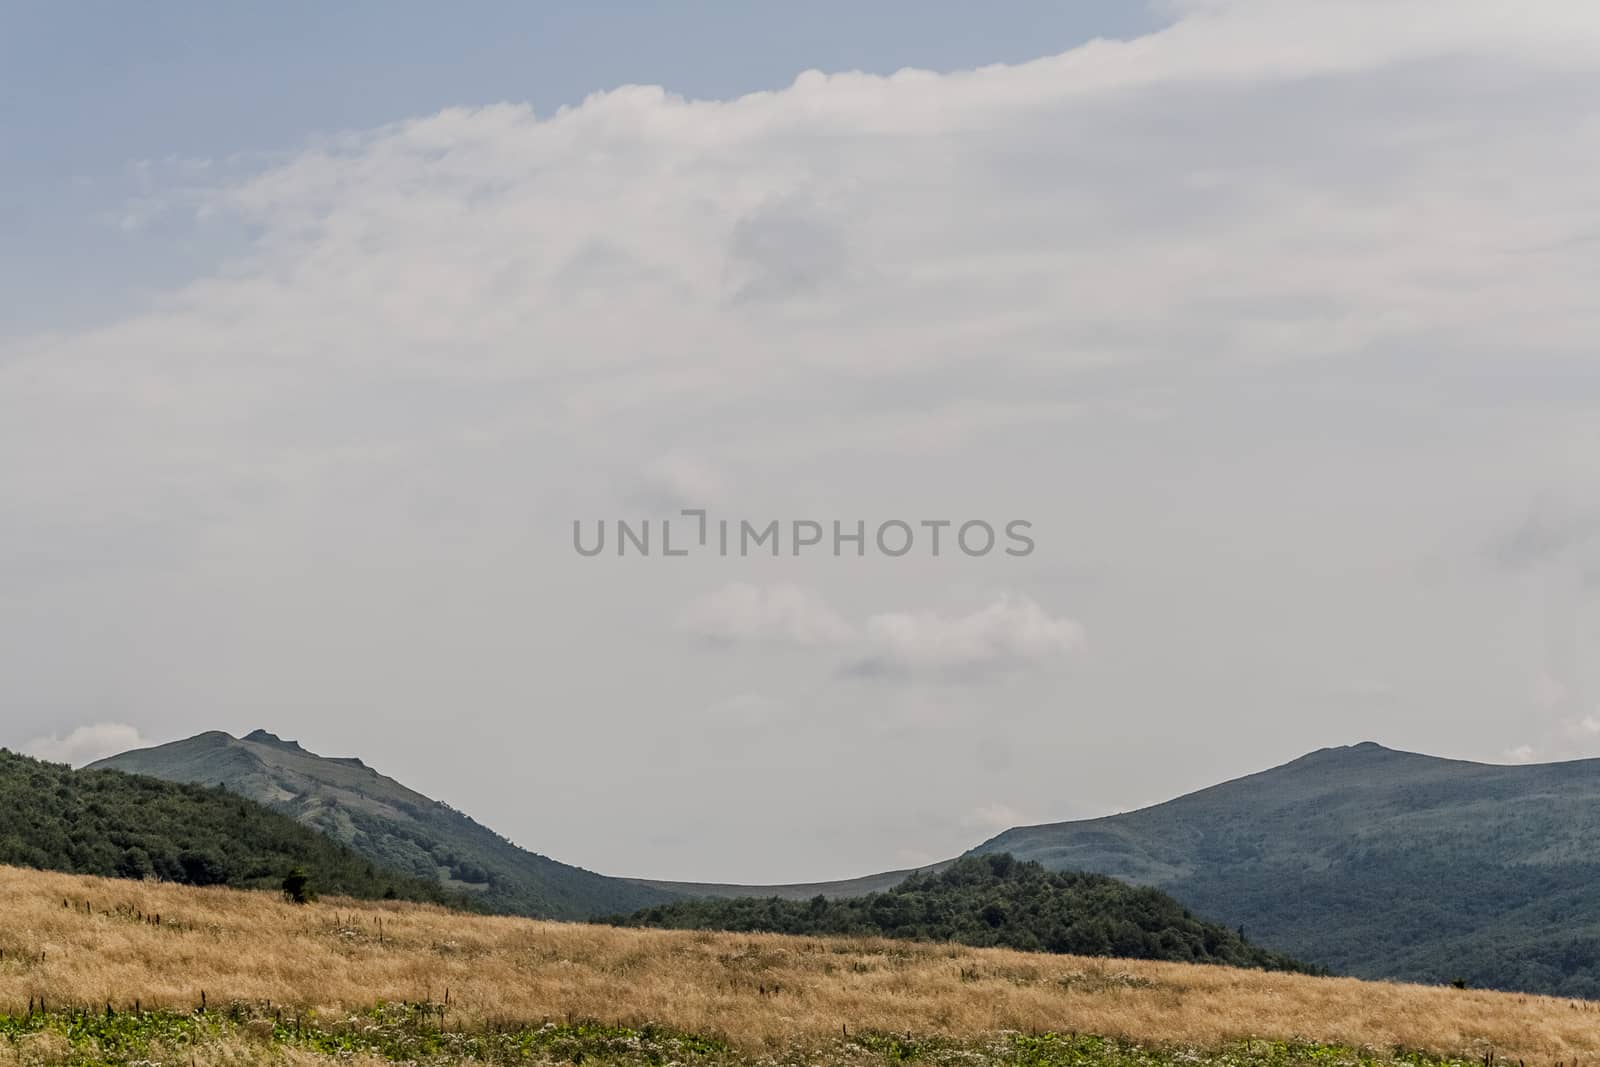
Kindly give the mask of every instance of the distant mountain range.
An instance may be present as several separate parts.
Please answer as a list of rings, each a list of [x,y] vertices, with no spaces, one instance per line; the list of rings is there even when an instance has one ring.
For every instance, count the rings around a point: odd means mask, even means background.
[[[1053,869],[1093,872],[1162,889],[1202,916],[1245,930],[1250,939],[1343,974],[1442,983],[1460,979],[1477,986],[1600,998],[1600,760],[1516,766],[1489,765],[1396,751],[1368,742],[1314,752],[1287,764],[1136,811],[1097,819],[1013,828],[978,846],[970,854],[1006,853]],[[914,872],[896,871],[846,881],[774,886],[657,882],[650,885],[692,897],[845,898],[892,888]],[[922,870],[947,869],[947,861]]]
[[[1092,872],[1168,892],[1184,907],[1298,959],[1359,977],[1390,978],[1600,997],[1600,760],[1521,766],[1486,765],[1395,751],[1370,743],[1316,751],[1293,762],[1140,810],[1098,819],[1014,828],[976,847],[971,854],[1007,853],[1053,870]],[[650,881],[604,877],[525,852],[472,820],[351,760],[325,760],[261,730],[241,740],[216,732],[97,763],[179,781],[226,785],[331,836],[384,867],[431,879],[496,911],[569,918],[623,914],[688,898],[845,899],[883,892],[913,876],[937,875],[955,861],[843,881],[772,886]]]
[[[0,766],[0,795],[11,810],[41,813],[20,822],[21,844],[0,833],[0,861],[70,871],[277,889],[288,870],[305,866],[317,890],[363,896],[400,896],[537,916],[580,918],[604,912],[622,924],[831,934],[862,934],[1063,952],[1289,969],[1303,965],[1190,913],[1164,893],[1097,875],[1059,874],[1003,856],[971,857],[936,872],[900,872],[838,886],[852,897],[837,901],[687,900],[679,889],[603,877],[523,851],[456,811],[377,773],[357,758],[324,758],[264,730],[239,739],[219,731],[112,757],[79,771],[15,757]],[[900,883],[884,894],[871,891],[883,881]]]
[[[975,853],[1006,853],[1053,868],[1092,871],[1165,890],[1202,915],[1246,929],[1250,938],[1349,975],[1443,982],[1461,978],[1473,985],[1591,997],[1600,996],[1600,760],[1517,766],[1488,765],[1396,751],[1371,742],[1317,751],[1290,763],[1144,809],[1104,818],[1010,829],[977,847]]]
[[[444,889],[470,898],[485,910],[538,917],[572,919],[629,911],[678,898],[678,894],[622,879],[610,878],[524,850],[459,811],[408,788],[366,766],[359,758],[324,758],[262,729],[239,739],[218,730],[160,746],[123,753],[94,763],[89,769],[113,769],[178,782],[220,786],[285,814],[386,868],[440,884]]]

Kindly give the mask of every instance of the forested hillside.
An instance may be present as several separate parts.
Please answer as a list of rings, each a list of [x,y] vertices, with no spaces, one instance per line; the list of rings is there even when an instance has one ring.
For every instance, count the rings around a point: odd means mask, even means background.
[[[408,877],[374,864],[291,819],[222,789],[178,784],[116,771],[77,770],[0,750],[0,864],[123,878],[152,877],[175,883],[278,890],[296,867],[306,874],[311,892],[373,899],[386,897],[459,904],[464,902],[430,882]]]
[[[207,785],[222,784],[352,848],[371,861],[441,885],[447,891],[468,895],[485,910],[545,918],[575,919],[677,899],[678,894],[575,867],[526,850],[459,811],[377,772],[357,758],[326,758],[262,729],[239,739],[217,730],[165,745],[121,754],[94,764],[174,781]]]
[[[1282,950],[1355,976],[1446,983],[1590,997],[1600,996],[1600,760],[1515,766],[1481,764],[1397,751],[1366,743],[1314,752],[1285,765],[1209,788],[1160,805],[1099,819],[1011,829],[974,851],[1014,854],[1054,869],[1089,870],[1164,889],[1191,908]]]
[[[1308,970],[1295,960],[1248,942],[1236,932],[1195,917],[1163,892],[1128,885],[1100,875],[1050,872],[1038,864],[1016,861],[1006,854],[966,858],[939,872],[916,874],[885,892],[844,899],[816,898],[803,902],[776,897],[683,901],[604,920],[619,925],[812,935],[879,936],[1056,953],[1214,963],[1282,970]]]

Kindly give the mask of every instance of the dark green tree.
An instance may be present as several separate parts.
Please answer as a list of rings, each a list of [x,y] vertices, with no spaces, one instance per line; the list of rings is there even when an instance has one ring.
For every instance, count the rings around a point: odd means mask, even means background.
[[[285,877],[282,884],[283,894],[286,900],[298,904],[308,904],[313,898],[309,876],[300,867],[294,867]]]

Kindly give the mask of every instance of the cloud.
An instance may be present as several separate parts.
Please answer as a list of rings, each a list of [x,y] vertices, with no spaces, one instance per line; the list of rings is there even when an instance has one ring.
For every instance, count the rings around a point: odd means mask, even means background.
[[[862,744],[838,802],[857,812],[913,803],[917,767],[970,760],[967,735],[909,723],[916,706],[1032,709],[1006,739],[1016,760],[991,778],[1069,771],[1089,795],[1158,794],[1208,732],[1232,729],[1239,773],[1326,728],[1321,708],[1283,718],[1292,694],[1366,670],[1396,682],[1405,708],[1345,701],[1352,731],[1403,712],[1411,729],[1491,753],[1530,664],[1508,654],[1557,615],[1508,613],[1501,576],[1462,566],[1423,590],[1410,563],[1436,545],[1480,563],[1484,514],[1576,472],[1600,450],[1593,411],[1600,203],[1600,12],[1589,0],[1507,6],[1500,0],[1233,0],[1182,5],[1161,33],[968,72],[808,73],[775,90],[714,102],[631,85],[546,116],[520,104],[445,110],[191,173],[150,177],[166,238],[194,212],[244,241],[226,263],[117,313],[90,312],[37,336],[0,338],[0,588],[4,707],[98,707],[114,691],[144,728],[188,722],[204,707],[354,708],[351,730],[431,722],[441,706],[468,708],[499,774],[463,773],[456,786],[593,863],[635,866],[630,818],[657,798],[648,746],[616,746],[646,716],[691,718],[722,694],[684,685],[681,645],[658,634],[692,590],[826,572],[848,582],[849,603],[753,585],[688,615],[684,632],[724,647],[730,687],[790,696],[826,672],[973,685],[953,695],[835,685],[841,715],[900,717],[894,750]],[[1040,550],[1026,561],[941,559],[936,566],[781,561],[639,565],[611,554],[574,566],[568,524],[610,515],[636,491],[675,503],[715,485],[745,515],[1022,514],[1037,523]],[[540,826],[510,762],[531,744],[613,752],[620,787],[581,824]],[[1509,540],[1508,565],[1558,556],[1593,575],[1600,565],[1556,516]],[[1574,692],[1552,716],[1590,711],[1576,656],[1556,647],[1544,661]],[[815,738],[779,746],[752,771],[845,758]],[[687,767],[680,800],[715,805],[720,793],[704,762]],[[1094,626],[1095,662],[1065,672],[1082,637],[1055,603]],[[1174,742],[1116,762],[1132,723]],[[593,711],[552,720],[504,711],[556,700]],[[887,835],[841,818],[863,855],[892,849]],[[953,601],[971,588],[1011,590],[1011,597]],[[523,666],[528,647],[547,651],[535,680]],[[558,791],[581,769],[561,767],[543,785]]]
[[[759,206],[735,222],[728,243],[724,285],[734,303],[790,300],[818,295],[849,283],[851,270],[861,260],[850,253],[842,226],[833,225],[816,204],[779,200]]]
[[[1077,651],[1084,639],[1084,628],[1074,620],[1050,617],[1038,604],[1024,597],[1001,596],[985,607],[965,615],[945,616],[932,612],[879,614],[867,619],[858,656],[847,663],[848,672],[864,675],[935,673],[951,675],[978,674],[1039,665]]]
[[[9,342],[0,354],[0,479],[10,520],[0,558],[20,559],[161,524],[171,560],[195,559],[215,538],[281,542],[285,523],[329,544],[402,536],[418,498],[487,500],[511,481],[548,485],[584,464],[606,469],[681,438],[683,452],[648,473],[649,488],[675,500],[705,494],[721,481],[693,456],[730,443],[758,456],[964,443],[964,435],[1059,423],[1082,410],[1175,417],[1199,398],[1171,387],[1209,366],[1222,376],[1341,359],[1348,380],[1386,388],[1399,371],[1374,366],[1377,353],[1451,352],[1449,388],[1476,389],[1473,370],[1514,351],[1532,381],[1589,354],[1578,339],[1600,327],[1587,276],[1596,204],[1587,178],[1600,164],[1582,101],[1600,44],[1592,8],[1550,2],[1509,23],[1490,2],[1383,4],[1233,0],[1180,6],[1173,26],[1132,42],[1103,41],[1031,62],[955,73],[805,74],[784,88],[725,101],[686,100],[658,87],[624,86],[546,117],[518,104],[456,109],[321,140],[248,174],[205,168],[162,180],[258,236],[234,261],[117,322]],[[50,455],[48,474],[20,457]]]
[[[758,730],[772,726],[784,715],[785,709],[783,703],[763,694],[747,692],[734,695],[716,702],[707,707],[700,718],[706,726]]]
[[[1031,599],[1002,594],[983,607],[966,614],[945,615],[934,611],[877,613],[858,624],[846,620],[815,593],[797,586],[784,584],[765,587],[737,582],[693,601],[679,614],[677,629],[718,645],[762,644],[825,648],[837,655],[842,673],[859,677],[920,676],[956,678],[1038,667],[1076,651],[1085,639],[1083,627],[1074,620],[1052,617]]]
[[[811,646],[845,642],[853,637],[854,629],[814,594],[795,585],[776,585],[764,588],[746,583],[733,583],[695,600],[682,611],[677,621],[678,629],[707,641],[727,645],[759,643]]]
[[[1567,503],[1543,497],[1533,505],[1520,522],[1497,537],[1491,546],[1491,555],[1503,566],[1513,569],[1526,568],[1569,558],[1575,553],[1594,544],[1600,536],[1600,516],[1576,509]]]
[[[1600,715],[1589,714],[1562,717],[1544,723],[1527,743],[1520,744],[1502,752],[1502,758],[1512,763],[1546,762],[1562,760],[1593,759],[1599,754],[1596,750],[1597,741],[1600,737]],[[1558,703],[1567,703],[1567,698],[1564,693]]]
[[[674,454],[660,457],[647,464],[641,473],[639,486],[635,496],[644,507],[660,511],[693,508],[708,509],[713,507],[723,498],[724,486],[721,475],[709,466],[690,457]]]
[[[53,735],[33,739],[25,744],[22,750],[27,754],[43,760],[80,766],[108,756],[131,750],[150,746],[152,742],[142,736],[137,728],[128,724],[114,722],[80,726],[63,736]]]

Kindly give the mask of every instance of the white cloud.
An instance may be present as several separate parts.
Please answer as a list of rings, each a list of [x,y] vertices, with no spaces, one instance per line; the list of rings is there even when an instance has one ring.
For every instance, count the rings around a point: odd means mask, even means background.
[[[858,676],[913,675],[956,677],[1040,666],[1078,650],[1085,636],[1082,626],[1074,620],[1052,617],[1031,599],[1001,594],[985,606],[965,614],[947,615],[932,611],[880,613],[857,625],[845,619],[816,594],[798,586],[783,584],[765,587],[737,582],[691,602],[678,617],[679,630],[726,646],[753,643],[824,647],[837,656],[844,673]]]
[[[1599,199],[1587,179],[1600,165],[1579,79],[1600,52],[1592,7],[1539,3],[1511,21],[1493,3],[1233,2],[1195,5],[1170,29],[1132,42],[1098,42],[1037,62],[951,74],[805,74],[787,88],[727,101],[687,101],[655,87],[622,87],[544,119],[518,105],[454,110],[332,139],[210,193],[207,210],[240,218],[262,235],[246,256],[123,322],[14,344],[0,362],[0,470],[18,534],[78,561],[99,547],[56,535],[151,519],[181,536],[252,529],[252,510],[275,506],[351,522],[336,503],[402,478],[439,483],[352,505],[386,533],[420,490],[450,496],[494,441],[536,482],[585,462],[612,467],[706,421],[709,435],[762,455],[960,439],[956,431],[1060,422],[1084,403],[1083,383],[1118,368],[1098,403],[1129,418],[1182,408],[1184,395],[1155,396],[1197,363],[1238,370],[1325,359],[1350,359],[1357,380],[1376,352],[1452,351],[1459,366],[1502,344],[1535,370],[1577,352],[1600,325],[1585,271]],[[646,473],[653,487],[675,498],[705,495],[721,481],[686,450]],[[197,513],[178,517],[161,500],[185,500]],[[50,454],[49,476],[18,457]],[[1338,78],[1373,78],[1354,96]],[[1502,85],[1499,97],[1452,89]]]
[[[23,751],[27,754],[43,760],[80,766],[102,758],[134,749],[148,747],[152,742],[142,736],[137,728],[128,724],[111,722],[80,726],[63,736],[53,735],[33,739],[23,746]]]
[[[868,675],[930,673],[957,675],[1039,665],[1077,651],[1084,638],[1083,626],[1070,619],[1050,617],[1038,604],[1024,597],[1001,596],[985,607],[967,614],[951,617],[932,612],[876,614],[867,620],[859,656],[850,662],[849,671]]]
[[[1600,755],[1596,750],[1596,741],[1600,734],[1600,716],[1586,715],[1560,718],[1541,724],[1535,723],[1537,730],[1527,742],[1503,751],[1502,758],[1511,763],[1545,762],[1582,759],[1593,759]]]
[[[677,621],[678,629],[702,639],[724,644],[775,643],[808,646],[836,643],[852,639],[853,629],[817,596],[806,589],[792,585],[776,585],[765,588],[746,583],[733,583],[695,600],[682,611]]]
[[[1569,501],[1545,497],[1538,499],[1518,524],[1499,535],[1492,547],[1492,555],[1507,568],[1523,568],[1559,561],[1573,556],[1592,544],[1600,533],[1600,515],[1577,508]]]
[[[763,694],[746,692],[737,694],[716,702],[706,709],[701,719],[706,725],[742,729],[759,729],[772,726],[784,713],[784,707],[781,702]]]
[[[640,485],[636,495],[643,506],[661,511],[687,508],[711,509],[723,498],[724,484],[721,475],[709,466],[691,457],[674,454],[660,457],[647,464],[641,473]]]

